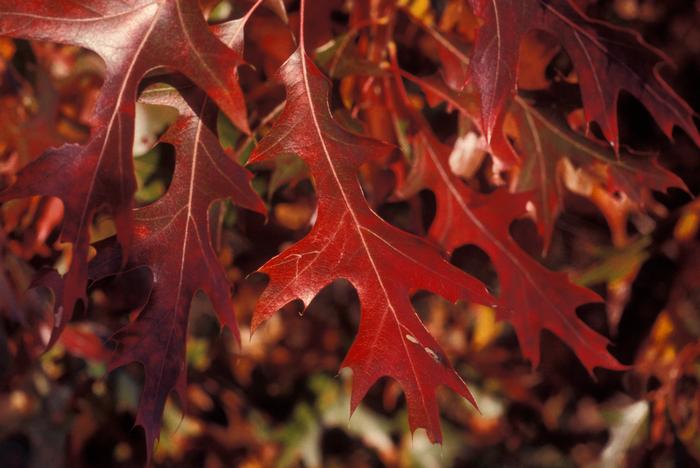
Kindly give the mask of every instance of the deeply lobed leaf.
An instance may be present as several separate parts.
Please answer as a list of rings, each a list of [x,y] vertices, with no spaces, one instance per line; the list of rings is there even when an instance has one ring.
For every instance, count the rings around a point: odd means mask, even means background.
[[[182,72],[209,94],[236,125],[247,132],[248,127],[243,97],[237,81],[236,68],[243,59],[211,33],[195,0],[173,0],[163,1],[141,0],[128,3],[109,1],[92,2],[89,7],[79,2],[66,2],[58,8],[51,2],[40,0],[21,2],[2,0],[0,4],[0,35],[73,44],[93,50],[104,60],[106,68],[105,81],[91,117],[92,135],[85,145],[68,145],[48,150],[19,173],[14,184],[0,195],[1,200],[38,195],[56,196],[63,201],[65,212],[60,241],[72,244],[72,256],[61,303],[56,305],[55,322],[50,342],[54,343],[67,321],[71,318],[76,302],[87,304],[85,293],[89,244],[89,228],[96,212],[106,210],[114,217],[121,246],[127,253],[132,243],[131,235],[133,195],[136,187],[133,170],[132,146],[134,135],[135,104],[139,83],[145,74],[158,67],[165,67]]]
[[[392,148],[373,140],[351,134],[334,122],[328,107],[328,82],[305,53],[303,43],[283,66],[280,75],[287,90],[287,102],[284,110],[269,135],[260,142],[249,162],[256,163],[286,153],[296,153],[307,163],[316,186],[318,197],[318,217],[310,233],[302,240],[265,264],[260,271],[270,276],[270,283],[259,300],[253,319],[254,329],[287,303],[300,298],[306,306],[322,288],[338,278],[347,279],[357,290],[361,306],[361,320],[357,336],[342,365],[353,369],[352,409],[356,407],[369,389],[380,377],[391,376],[400,383],[406,395],[411,428],[424,427],[433,442],[441,439],[436,394],[437,387],[444,384],[473,402],[473,398],[462,380],[450,365],[439,345],[425,328],[410,303],[410,295],[419,290],[432,291],[452,301],[462,299],[492,305],[494,300],[479,282],[446,262],[429,244],[386,223],[371,210],[361,190],[357,172],[362,163],[387,152]]]
[[[542,30],[552,35],[570,56],[581,87],[583,104],[587,120],[598,124],[606,138],[615,149],[619,149],[617,107],[620,91],[627,91],[645,105],[667,136],[671,137],[675,125],[681,128],[700,145],[700,133],[694,123],[694,111],[668,85],[659,75],[658,65],[667,60],[661,52],[648,45],[634,32],[589,18],[569,0],[469,0],[474,10],[484,21],[478,32],[471,61],[472,78],[481,98],[481,119],[487,139],[491,140],[507,107],[508,102],[516,88],[520,45],[526,33],[532,30]]]

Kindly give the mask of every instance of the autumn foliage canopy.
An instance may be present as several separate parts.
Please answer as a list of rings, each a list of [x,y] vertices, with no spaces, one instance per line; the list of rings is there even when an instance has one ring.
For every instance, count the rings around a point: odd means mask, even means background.
[[[74,96],[70,110],[64,98],[41,98],[37,117],[11,127],[18,102],[3,100],[0,195],[3,211],[0,250],[33,261],[33,281],[21,287],[0,268],[0,312],[27,332],[21,339],[42,349],[76,341],[75,319],[91,318],[91,292],[107,278],[119,278],[106,300],[133,297],[121,327],[96,342],[111,370],[136,362],[143,366],[144,378],[135,423],[144,428],[149,456],[158,437],[166,400],[174,392],[182,403],[188,399],[186,348],[190,308],[199,291],[206,295],[220,323],[244,350],[248,337],[283,309],[304,310],[330,283],[345,279],[358,294],[360,313],[356,333],[339,367],[352,369],[351,412],[383,376],[395,380],[403,391],[411,431],[423,427],[432,442],[442,441],[437,389],[444,386],[478,406],[465,377],[416,309],[415,294],[432,293],[452,303],[470,304],[472,313],[488,311],[512,327],[522,356],[535,368],[547,357],[541,336],[544,330],[561,339],[592,377],[597,368],[625,372],[633,362],[616,357],[609,336],[615,336],[624,300],[604,285],[613,279],[571,274],[576,263],[562,253],[559,219],[568,206],[593,208],[608,224],[613,249],[635,249],[646,239],[634,219],[663,219],[657,196],[672,189],[687,192],[686,182],[661,164],[652,152],[630,149],[619,116],[621,96],[638,101],[669,141],[676,135],[700,145],[694,112],[660,75],[668,58],[633,31],[589,16],[590,0],[459,0],[437,1],[371,0],[231,1],[164,0],[28,1],[0,0],[0,39],[8,49],[14,39],[33,41],[40,64],[60,66],[56,43],[91,51],[92,68],[62,81]],[[244,275],[231,275],[232,249],[222,247],[222,231],[231,237],[246,219],[263,227],[280,223],[287,229],[285,243],[251,235],[249,250],[261,252]],[[459,265],[456,255],[468,244],[488,257],[490,276]],[[618,302],[608,304],[607,326],[593,328],[577,308],[606,301],[601,294]],[[255,269],[260,291],[251,314],[240,311],[238,294]],[[173,161],[143,169],[139,153],[170,146]],[[308,188],[306,210],[284,211],[280,200]],[[48,291],[49,314],[34,311],[27,291]],[[161,109],[150,140],[138,115],[144,109]],[[0,62],[8,90],[17,71],[9,48]],[[633,281],[639,263],[615,279]]]

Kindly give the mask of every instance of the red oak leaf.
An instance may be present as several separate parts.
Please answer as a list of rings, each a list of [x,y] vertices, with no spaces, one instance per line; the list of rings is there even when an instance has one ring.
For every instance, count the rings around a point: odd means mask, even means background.
[[[386,223],[372,211],[364,197],[358,179],[358,169],[361,164],[390,151],[390,147],[371,139],[348,133],[333,120],[328,104],[329,83],[305,52],[302,26],[300,46],[281,68],[280,74],[287,91],[287,104],[268,137],[263,139],[251,157],[251,162],[265,161],[284,153],[297,153],[308,165],[317,189],[318,215],[312,230],[306,237],[265,264],[260,271],[270,276],[270,283],[258,302],[253,319],[254,329],[285,305],[299,298],[306,306],[322,288],[339,278],[347,279],[357,290],[361,306],[361,318],[358,334],[342,365],[354,371],[351,406],[354,410],[371,386],[381,377],[390,376],[399,382],[405,392],[411,428],[425,427],[432,442],[441,440],[436,394],[437,386],[445,385],[473,402],[473,398],[462,380],[450,365],[436,340],[429,333],[410,304],[410,295],[418,290],[430,290],[450,300],[466,299],[480,303],[493,304],[493,299],[481,283],[448,263],[426,242]],[[300,18],[304,26],[304,1]]]
[[[510,235],[509,229],[512,222],[526,214],[526,206],[530,197],[529,193],[513,194],[502,188],[488,195],[471,190],[451,169],[449,164],[451,149],[438,141],[424,118],[411,105],[400,75],[415,80],[428,95],[431,102],[443,100],[468,115],[469,100],[427,80],[418,79],[394,68],[395,91],[388,95],[400,97],[392,100],[393,108],[412,123],[415,129],[412,148],[413,164],[408,177],[399,189],[398,195],[404,198],[414,195],[423,188],[429,188],[436,196],[436,214],[428,235],[451,253],[462,245],[473,244],[485,251],[493,263],[500,283],[499,304],[504,306],[497,311],[501,317],[513,324],[524,355],[536,366],[540,360],[540,339],[542,330],[546,329],[557,335],[572,348],[590,373],[596,367],[624,369],[607,351],[608,340],[588,327],[576,316],[576,308],[581,305],[602,300],[594,292],[571,283],[566,274],[550,271],[522,250]]]
[[[581,87],[584,109],[587,120],[598,124],[606,138],[617,151],[619,146],[617,115],[617,104],[620,91],[625,90],[644,104],[667,136],[671,137],[674,126],[680,127],[700,145],[700,135],[693,120],[694,112],[667,84],[658,73],[659,63],[668,61],[662,53],[645,43],[638,34],[588,17],[569,0],[470,0],[473,9],[484,21],[478,32],[471,61],[472,77],[481,97],[481,117],[485,134],[490,141],[516,87],[520,43],[527,32],[534,29],[546,31],[554,36],[571,58]]]
[[[85,302],[90,223],[96,211],[107,210],[114,216],[120,243],[127,252],[131,242],[132,206],[135,187],[132,152],[135,104],[139,82],[144,75],[155,68],[164,67],[180,71],[208,93],[239,128],[248,130],[244,101],[237,81],[236,68],[243,59],[210,32],[196,0],[136,0],[132,2],[101,0],[90,2],[90,6],[71,0],[52,2],[45,0],[24,1],[0,0],[0,35],[73,44],[93,50],[106,62],[106,78],[91,119],[93,128],[91,138],[84,146],[68,145],[49,150],[19,173],[13,186],[2,194],[2,200],[39,194],[59,197],[65,205],[65,214],[60,241],[73,244],[72,256],[61,303],[56,305],[56,322],[50,343],[54,342],[79,301]]]
[[[611,194],[617,191],[624,193],[641,208],[645,208],[648,190],[664,192],[673,187],[687,189],[680,178],[661,166],[653,156],[631,154],[624,151],[617,155],[603,143],[587,138],[571,129],[564,118],[551,109],[535,106],[523,98],[515,96],[508,110],[508,115],[518,135],[507,135],[502,131],[494,135],[490,145],[494,156],[507,165],[520,165],[515,190],[521,192],[527,192],[536,210],[535,214],[539,232],[543,236],[545,252],[551,241],[555,221],[561,210],[564,190],[558,167],[563,159],[567,158],[598,180]],[[473,93],[453,91],[437,77],[417,77],[395,66],[392,71],[418,85],[425,94],[429,105],[434,106],[443,102],[474,121],[479,129],[477,102]],[[516,139],[514,147],[509,137]]]
[[[229,198],[240,207],[263,213],[265,209],[262,201],[250,187],[251,175],[225,154],[212,130],[216,123],[216,107],[202,92],[190,86],[190,88],[178,87],[183,96],[170,87],[146,90],[140,100],[144,102],[175,107],[181,115],[162,138],[163,142],[173,145],[176,151],[175,171],[168,191],[162,198],[152,204],[134,211],[133,245],[129,253],[127,268],[148,266],[152,273],[152,288],[148,301],[135,320],[119,333],[120,346],[112,363],[112,368],[134,362],[140,362],[145,368],[145,382],[136,420],[145,430],[149,455],[159,430],[162,413],[167,396],[173,389],[185,401],[184,387],[186,380],[185,342],[190,305],[196,291],[201,290],[209,297],[221,323],[238,336],[228,281],[211,243],[209,208],[214,201]]]
[[[522,250],[509,234],[509,227],[512,221],[526,215],[526,205],[530,197],[528,193],[512,194],[502,189],[486,195],[474,191],[451,172],[449,164],[450,149],[438,141],[429,130],[424,129],[416,135],[414,145],[414,165],[402,194],[407,195],[425,187],[435,192],[437,207],[436,216],[428,234],[449,252],[464,244],[474,244],[486,252],[494,264],[500,284],[499,303],[503,305],[499,312],[501,317],[513,324],[524,356],[537,365],[540,360],[540,334],[545,328],[558,336],[571,347],[589,372],[595,367],[614,369],[624,369],[607,351],[608,340],[591,329],[576,316],[576,307],[588,303],[602,301],[593,291],[572,284],[566,274],[548,270]]]
[[[529,193],[536,210],[538,228],[544,239],[545,251],[550,242],[555,221],[562,208],[563,192],[560,167],[563,159],[568,158],[575,166],[584,169],[592,179],[597,179],[611,193],[619,191],[625,194],[642,208],[646,205],[645,191],[653,190],[663,192],[673,187],[685,189],[685,185],[680,178],[658,164],[655,158],[644,155],[634,155],[623,151],[617,156],[604,144],[587,138],[571,129],[565,120],[550,109],[531,105],[527,100],[516,96],[510,108],[510,115],[520,135],[516,139],[517,152],[522,157],[522,166],[517,177],[516,190]],[[502,133],[498,135],[499,141],[493,147],[504,148],[510,145]]]

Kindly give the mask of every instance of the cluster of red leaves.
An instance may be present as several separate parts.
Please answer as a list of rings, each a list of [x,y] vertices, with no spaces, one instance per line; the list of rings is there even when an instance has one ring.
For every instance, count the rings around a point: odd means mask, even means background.
[[[353,369],[352,409],[381,376],[397,380],[405,393],[411,428],[424,427],[433,442],[441,439],[436,389],[444,385],[473,402],[469,390],[411,304],[411,295],[423,289],[453,301],[461,300],[490,307],[514,326],[524,357],[539,364],[541,331],[548,329],[570,346],[590,373],[595,367],[625,369],[607,350],[608,340],[585,324],[576,314],[577,306],[602,300],[596,293],[572,283],[566,273],[550,271],[524,250],[510,232],[513,220],[533,216],[548,249],[566,188],[585,196],[601,208],[620,243],[625,242],[626,216],[649,208],[652,192],[685,185],[650,157],[629,152],[620,145],[617,118],[617,98],[623,89],[643,103],[668,137],[677,126],[700,144],[693,112],[660,77],[656,68],[665,58],[631,32],[590,18],[582,12],[584,1],[449,0],[439,20],[407,2],[356,0],[344,36],[333,37],[329,2],[305,0],[289,23],[297,26],[297,46],[277,72],[287,94],[280,116],[248,115],[246,101],[239,80],[246,22],[265,6],[280,18],[270,29],[270,50],[291,46],[284,3],[272,0],[254,2],[242,18],[210,26],[197,0],[61,2],[0,0],[0,36],[73,44],[95,51],[104,62],[104,82],[87,121],[91,133],[86,142],[51,148],[57,141],[42,142],[43,153],[28,149],[24,166],[0,196],[3,201],[38,195],[60,199],[63,208],[60,241],[72,246],[65,275],[49,272],[35,282],[52,288],[55,302],[49,346],[58,341],[78,306],[87,307],[87,282],[146,266],[151,272],[150,292],[129,324],[116,336],[119,344],[112,358],[112,367],[136,361],[145,367],[145,383],[136,422],[145,428],[150,453],[167,396],[173,390],[182,396],[186,379],[185,342],[190,304],[198,289],[208,294],[221,323],[237,334],[230,286],[212,243],[210,208],[214,202],[228,198],[239,207],[265,214],[265,205],[250,186],[251,175],[223,150],[217,137],[217,108],[243,133],[265,134],[248,159],[252,168],[271,166],[281,156],[296,154],[309,172],[283,175],[281,184],[310,176],[316,189],[317,211],[309,233],[260,268],[270,279],[253,315],[253,330],[295,299],[308,305],[318,292],[336,279],[347,279],[357,291],[362,309],[358,333],[341,366]],[[180,115],[160,140],[175,147],[175,171],[166,195],[146,207],[134,208],[135,180],[132,149],[136,101],[173,107]],[[372,208],[389,198],[408,199],[425,188],[436,194],[436,215],[425,238],[397,228],[379,216]],[[440,104],[459,114],[461,132],[448,138],[451,144],[473,135],[492,160],[478,162],[470,174],[453,170],[453,154],[469,163],[479,151],[452,150],[426,119],[425,111]],[[490,256],[498,276],[499,294],[446,260],[451,253],[464,244],[475,244]],[[401,63],[400,36],[420,35],[427,56],[437,56],[439,76],[416,76]],[[111,215],[117,236],[94,244],[90,234],[97,215]],[[539,92],[527,93],[523,83],[545,83],[548,91],[558,87],[561,102],[550,103]],[[338,82],[338,95],[350,114],[333,113],[331,84],[318,65]],[[551,60],[569,56],[570,68],[556,69],[556,80],[549,80]],[[534,29],[551,34],[536,42],[527,33]],[[24,126],[15,139],[21,143],[33,130]],[[390,166],[397,190],[382,178]],[[20,318],[19,307],[8,300],[8,312]],[[58,221],[54,215],[40,230],[49,231]],[[0,269],[0,293],[7,289]],[[154,81],[168,84],[146,89]]]

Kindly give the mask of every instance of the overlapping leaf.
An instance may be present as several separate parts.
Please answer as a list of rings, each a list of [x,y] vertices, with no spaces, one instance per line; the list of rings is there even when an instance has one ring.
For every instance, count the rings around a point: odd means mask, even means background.
[[[57,8],[55,2],[36,0],[24,2],[0,0],[0,35],[75,44],[97,52],[105,62],[106,70],[105,82],[92,117],[92,136],[84,146],[68,145],[49,150],[19,173],[15,184],[2,194],[2,200],[39,194],[59,197],[65,205],[65,216],[60,240],[73,245],[70,268],[65,277],[65,286],[62,303],[56,305],[56,318],[51,343],[55,340],[66,322],[72,315],[76,302],[85,300],[89,238],[88,230],[95,212],[108,210],[115,219],[120,243],[126,251],[131,244],[132,202],[135,185],[132,160],[133,124],[138,84],[146,73],[158,67],[168,67],[182,72],[209,94],[236,125],[243,130],[248,129],[243,96],[237,83],[236,68],[242,58],[211,34],[195,0],[137,0],[129,3],[101,0],[86,4],[72,1],[64,2]]]
[[[522,98],[516,98],[510,108],[510,115],[519,133],[516,142],[517,149],[523,160],[516,187],[517,191],[528,192],[535,207],[539,230],[544,235],[545,247],[549,244],[556,219],[561,210],[563,198],[563,188],[561,172],[562,162],[566,158],[577,167],[587,171],[590,178],[603,186],[611,193],[619,190],[641,206],[645,205],[645,191],[653,190],[663,192],[673,187],[685,189],[685,185],[680,178],[658,164],[655,158],[645,155],[635,155],[623,152],[617,157],[610,148],[603,144],[584,137],[571,129],[561,116],[551,109],[544,107],[536,107]],[[505,143],[496,146],[507,148]]]
[[[216,124],[216,108],[204,94],[191,88],[180,89],[185,98],[172,89],[154,89],[146,92],[141,100],[152,104],[167,105],[178,109],[180,116],[161,140],[176,147],[176,164],[172,182],[166,194],[152,204],[134,211],[133,245],[130,251],[127,267],[148,266],[152,273],[152,289],[147,303],[138,316],[120,335],[120,347],[112,367],[135,362],[143,364],[145,371],[145,383],[136,420],[145,430],[150,454],[151,445],[158,434],[161,416],[167,395],[174,389],[185,402],[184,386],[186,381],[185,345],[189,308],[194,295],[200,289],[209,297],[221,323],[238,336],[228,281],[211,243],[209,208],[216,200],[230,198],[237,206],[264,213],[264,204],[250,187],[251,175],[235,163],[222,150],[215,134],[210,129]]]
[[[455,93],[433,79],[420,79],[394,68],[394,81],[386,81],[392,96],[395,110],[411,123],[413,128],[412,165],[410,174],[400,187],[399,195],[405,198],[413,195],[423,188],[429,188],[436,196],[436,214],[428,235],[451,253],[458,247],[468,244],[476,245],[488,254],[497,272],[500,286],[499,299],[503,307],[498,311],[501,318],[512,323],[518,336],[523,354],[537,366],[540,359],[540,334],[545,328],[557,335],[572,348],[589,372],[598,367],[617,369],[623,368],[607,351],[608,340],[592,330],[576,316],[576,308],[581,305],[602,300],[596,293],[571,283],[566,274],[548,270],[520,248],[511,236],[509,230],[511,223],[527,213],[526,206],[530,197],[529,193],[512,194],[502,188],[490,194],[482,194],[472,189],[453,173],[449,162],[451,150],[438,140],[423,117],[410,104],[400,75],[404,76],[419,84],[433,104],[444,101],[468,116],[472,100],[466,93]]]
[[[470,0],[473,9],[484,21],[478,32],[471,63],[473,80],[481,97],[481,117],[486,136],[490,140],[507,107],[508,101],[515,90],[520,43],[527,32],[537,28],[554,36],[571,58],[581,87],[584,108],[587,120],[598,124],[606,138],[616,150],[619,146],[617,104],[620,91],[627,91],[644,104],[663,131],[670,137],[675,126],[680,127],[700,144],[700,135],[693,120],[694,114],[690,107],[674,93],[658,73],[658,64],[666,60],[662,53],[646,44],[636,33],[589,18],[569,0]]]
[[[540,334],[545,328],[558,336],[573,349],[589,372],[595,367],[614,369],[622,368],[606,349],[608,340],[592,330],[576,316],[576,306],[602,300],[596,293],[571,283],[566,274],[548,270],[522,250],[510,236],[509,227],[512,221],[525,215],[529,194],[510,194],[504,188],[487,195],[473,191],[450,171],[449,162],[450,149],[439,143],[428,130],[423,130],[415,136],[413,169],[404,189],[404,196],[425,186],[435,193],[437,205],[436,216],[428,234],[450,252],[464,244],[473,244],[484,250],[492,261],[498,275],[500,288],[499,299],[504,307],[499,311],[502,318],[512,323],[516,331],[523,354],[537,366],[540,359]]]
[[[590,177],[612,194],[619,190],[643,209],[646,204],[646,195],[650,190],[664,192],[671,188],[685,188],[683,180],[660,165],[655,157],[621,151],[619,155],[601,142],[587,138],[573,130],[558,111],[551,107],[537,106],[525,98],[515,96],[508,108],[509,129],[515,131],[501,131],[494,135],[490,145],[494,156],[507,165],[518,166],[517,177],[514,189],[519,192],[527,192],[535,208],[535,217],[539,231],[544,239],[545,251],[550,244],[555,221],[561,211],[564,193],[561,170],[563,160],[568,159],[578,168],[584,169]],[[468,91],[456,92],[450,89],[436,77],[419,78],[396,67],[393,72],[417,84],[425,94],[429,104],[433,106],[443,102],[472,120],[480,129],[476,96]]]

